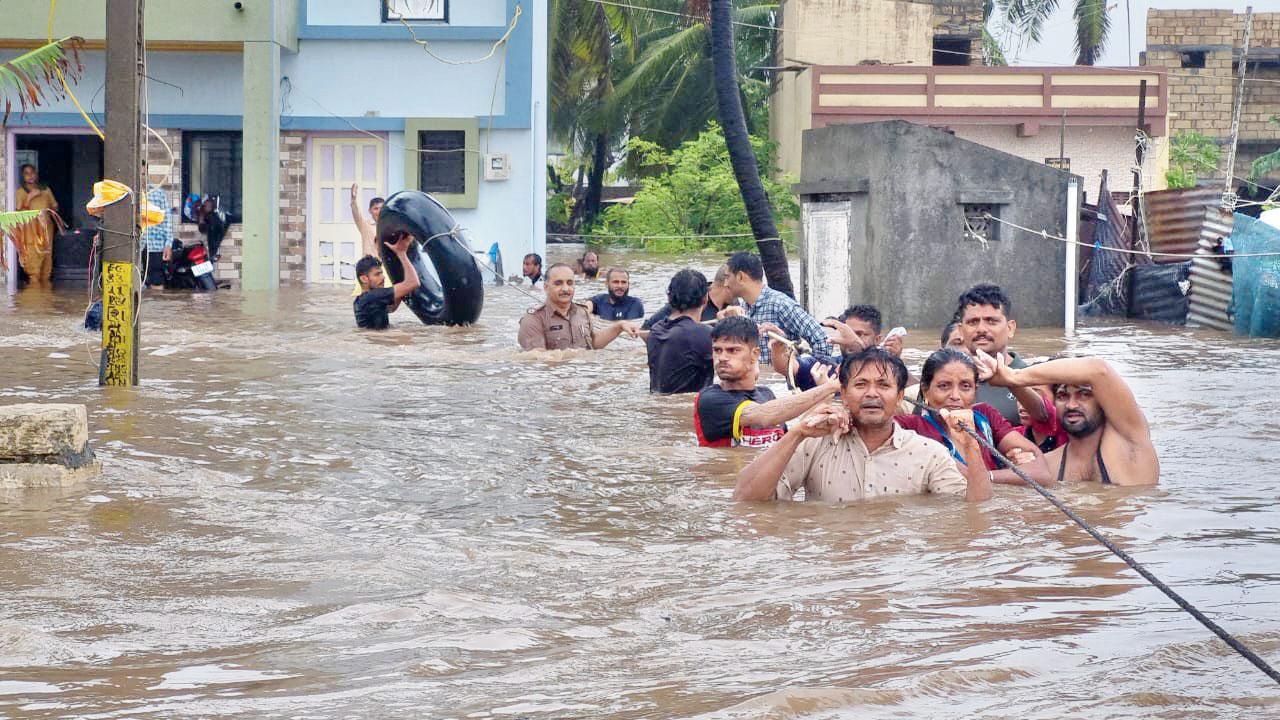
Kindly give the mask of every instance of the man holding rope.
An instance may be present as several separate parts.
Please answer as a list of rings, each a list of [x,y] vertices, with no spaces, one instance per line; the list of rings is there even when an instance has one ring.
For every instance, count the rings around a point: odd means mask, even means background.
[[[544,284],[547,299],[545,303],[529,310],[519,323],[518,342],[523,350],[603,349],[623,332],[637,338],[639,324],[629,321],[617,321],[598,329],[593,324],[589,309],[583,304],[574,302],[575,274],[573,267],[563,263],[557,263],[548,268]]]
[[[789,500],[803,487],[806,501],[849,502],[891,495],[941,494],[962,496],[975,503],[991,498],[992,488],[979,443],[960,429],[962,414],[948,415],[947,424],[957,441],[956,450],[967,462],[963,475],[944,446],[895,424],[893,414],[902,399],[908,371],[900,359],[880,348],[870,348],[843,358],[839,375],[843,405],[822,407],[790,429],[785,436],[738,474],[733,498],[746,501]]]
[[[993,387],[1016,388],[1047,385],[1052,387],[1055,410],[1069,437],[1067,444],[1044,456],[1050,471],[1059,480],[1085,480],[1117,485],[1153,485],[1158,482],[1160,466],[1147,421],[1130,388],[1110,364],[1100,358],[1063,358],[1023,368],[1011,368],[1001,356],[991,356],[979,349],[975,358],[981,373]]]
[[[755,322],[748,318],[736,316],[720,320],[711,332],[712,354],[716,374],[721,381],[700,391],[694,402],[694,429],[700,445],[706,447],[746,446],[759,448],[768,447],[784,436],[787,430],[785,423],[801,415],[833,396],[839,389],[839,383],[833,379],[803,393],[776,398],[768,388],[757,384],[759,376],[759,331]]]

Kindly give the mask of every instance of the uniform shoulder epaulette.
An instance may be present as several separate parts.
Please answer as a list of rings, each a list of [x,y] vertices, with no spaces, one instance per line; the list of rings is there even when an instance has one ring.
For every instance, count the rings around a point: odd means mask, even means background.
[[[531,315],[535,314],[541,311],[545,308],[545,303],[534,307],[529,308],[526,314]]]

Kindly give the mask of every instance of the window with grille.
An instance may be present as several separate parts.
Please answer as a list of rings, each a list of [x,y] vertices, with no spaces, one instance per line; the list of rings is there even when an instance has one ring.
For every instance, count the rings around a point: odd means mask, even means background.
[[[999,225],[994,218],[999,218],[998,205],[990,203],[962,203],[964,221],[963,236],[965,240],[976,241],[984,243],[999,240],[998,233]]]
[[[466,132],[459,130],[428,130],[419,132],[419,187],[424,193],[463,194],[466,190]]]
[[[381,0],[383,23],[390,22],[411,21],[448,22],[448,0]]]
[[[184,132],[182,137],[183,179],[183,196],[196,195],[214,197],[219,209],[226,213],[228,222],[237,223],[242,221],[242,137],[240,132]]]

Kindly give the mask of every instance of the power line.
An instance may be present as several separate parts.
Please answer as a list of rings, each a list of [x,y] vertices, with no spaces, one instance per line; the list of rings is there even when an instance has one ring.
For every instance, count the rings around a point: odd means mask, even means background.
[[[1228,259],[1258,257],[1280,257],[1280,252],[1215,254],[1209,253],[1172,253],[1130,249],[1093,245],[1050,233],[1045,230],[1036,230],[1005,220],[993,216],[988,213],[983,218],[1035,235],[1082,247],[1087,247],[1126,254],[1150,257],[1161,257],[1191,259],[1201,258],[1210,259]]]

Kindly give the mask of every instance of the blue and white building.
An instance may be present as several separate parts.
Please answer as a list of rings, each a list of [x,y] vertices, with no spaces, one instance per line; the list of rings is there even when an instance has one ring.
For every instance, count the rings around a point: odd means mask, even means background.
[[[211,1],[147,0],[147,123],[156,131],[147,135],[151,180],[163,186],[177,208],[188,194],[215,195],[233,223],[217,273],[250,289],[270,289],[282,283],[351,281],[360,246],[349,208],[351,184],[359,184],[359,205],[402,189],[422,189],[438,197],[467,231],[477,251],[498,244],[510,275],[526,252],[545,252],[547,0],[275,0]],[[68,98],[12,119],[0,132],[0,207],[12,207],[19,165],[32,161],[57,197],[71,228],[91,225],[82,209],[102,168],[101,143]],[[60,0],[53,35],[85,37],[84,71],[73,89],[83,108],[102,124],[105,74],[103,44],[105,20],[102,0]],[[5,7],[0,30],[0,61],[44,43],[48,7],[24,2],[20,8]],[[194,235],[194,226],[183,223],[181,235]]]

